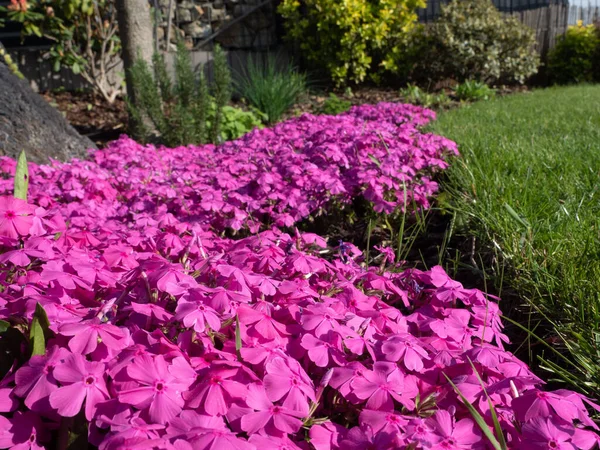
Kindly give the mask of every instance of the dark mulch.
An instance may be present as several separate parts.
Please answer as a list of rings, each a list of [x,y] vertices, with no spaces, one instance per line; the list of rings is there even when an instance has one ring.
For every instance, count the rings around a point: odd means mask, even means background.
[[[108,142],[117,138],[127,131],[128,117],[124,100],[119,98],[111,105],[98,95],[91,92],[68,92],[49,92],[42,94],[45,99],[63,113],[67,120],[79,133],[88,137],[99,146],[103,146]]]

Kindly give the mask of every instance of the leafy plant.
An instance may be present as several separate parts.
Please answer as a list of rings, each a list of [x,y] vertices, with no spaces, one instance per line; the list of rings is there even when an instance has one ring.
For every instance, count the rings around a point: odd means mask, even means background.
[[[305,57],[318,68],[325,70],[336,84],[359,83],[365,81],[368,75],[377,80],[384,72],[396,72],[398,55],[403,49],[403,42],[408,32],[414,25],[417,18],[416,9],[425,6],[425,0],[283,0],[278,9],[279,13],[284,17],[288,38],[298,44]]]
[[[408,103],[429,108],[442,108],[448,105],[451,101],[444,91],[437,94],[429,93],[418,86],[410,83],[407,87],[400,90],[400,94]]]
[[[274,123],[280,120],[283,114],[292,107],[306,90],[306,75],[299,73],[292,63],[282,64],[274,55],[269,55],[262,64],[253,58],[248,58],[247,69],[238,75],[235,85],[241,96],[257,109],[266,115],[268,123]]]
[[[600,32],[595,25],[591,24],[586,26],[580,20],[577,25],[569,27],[564,36],[562,36],[556,45],[550,52],[548,56],[548,65],[549,77],[554,83],[563,84],[583,82],[600,81],[600,73],[598,70],[600,63],[597,58],[600,57]]]
[[[215,143],[238,137],[260,124],[260,119],[256,114],[226,105],[231,97],[231,77],[224,52],[219,47],[215,47],[214,60],[215,82],[212,87],[212,93],[202,67],[199,71],[194,70],[189,52],[183,42],[179,42],[175,59],[175,79],[170,79],[164,58],[161,54],[154,54],[152,70],[141,58],[136,61],[132,70],[135,98],[135,103],[129,98],[128,105],[135,135],[138,139],[145,142],[154,139],[168,146],[175,146],[192,144]]]
[[[23,24],[22,32],[24,36],[33,36],[43,37],[53,42],[47,54],[54,64],[54,70],[59,71],[62,66],[68,67],[74,74],[80,75],[110,104],[123,92],[123,79],[115,70],[121,62],[120,55],[121,45],[117,31],[116,8],[113,0],[15,0],[7,7],[0,7],[0,13],[4,13],[9,20]]]
[[[336,115],[344,112],[350,109],[352,103],[339,97],[335,93],[330,93],[328,98],[324,102],[321,108],[321,113],[329,115]]]
[[[471,79],[488,84],[500,82],[509,83],[524,83],[529,77],[537,72],[539,57],[535,49],[536,42],[533,30],[523,24],[515,17],[503,16],[489,0],[462,0],[450,2],[443,7],[440,17],[429,27],[420,29],[412,36],[411,43],[419,51],[405,51],[414,59],[404,62],[412,66],[412,77],[419,80],[434,81],[447,78],[452,78],[460,82]]]
[[[468,80],[455,87],[454,92],[458,100],[471,102],[483,100],[489,100],[495,96],[496,91],[484,83],[472,80]]]

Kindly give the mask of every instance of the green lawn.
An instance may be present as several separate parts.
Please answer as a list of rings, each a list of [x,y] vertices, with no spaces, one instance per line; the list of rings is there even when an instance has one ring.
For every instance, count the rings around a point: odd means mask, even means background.
[[[571,365],[555,355],[547,365],[562,378],[585,392],[600,398],[600,86],[576,86],[541,90],[478,103],[441,114],[431,130],[456,141],[463,156],[454,162],[444,185],[450,204],[457,214],[456,229],[461,236],[476,236],[479,243],[483,243],[488,274],[495,275],[495,281],[516,289],[520,296],[540,311],[537,316],[546,315],[562,341],[558,348],[576,364]],[[552,365],[552,361],[561,361],[559,366]]]

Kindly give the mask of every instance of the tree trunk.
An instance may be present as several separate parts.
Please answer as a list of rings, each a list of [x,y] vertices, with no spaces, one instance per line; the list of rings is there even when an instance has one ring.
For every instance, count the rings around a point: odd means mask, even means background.
[[[150,13],[150,8],[148,0],[116,0],[118,16],[119,32],[122,44],[122,56],[124,64],[128,94],[135,103],[130,70],[137,58],[141,58],[145,60],[151,68],[153,51],[153,40],[152,25]]]
[[[84,158],[88,155],[86,149],[95,148],[94,142],[78,134],[75,129],[70,126],[59,111],[46,102],[42,97],[32,91],[27,82],[18,78],[5,65],[0,63],[0,155],[16,158],[21,150],[25,150],[29,161],[40,163],[48,163],[50,158],[65,161],[75,157]]]

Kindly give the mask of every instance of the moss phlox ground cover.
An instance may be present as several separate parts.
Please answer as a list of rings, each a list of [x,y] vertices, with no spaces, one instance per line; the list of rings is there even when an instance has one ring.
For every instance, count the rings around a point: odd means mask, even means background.
[[[436,187],[430,176],[447,165],[443,157],[457,152],[453,142],[417,130],[434,116],[428,110],[402,105],[385,104],[356,108],[339,117],[304,116],[217,147],[165,149],[145,148],[125,138],[92,155],[93,160],[31,167],[29,203],[10,196],[11,178],[0,185],[7,195],[0,197],[0,318],[17,327],[30,323],[39,303],[48,314],[50,328],[44,355],[30,356],[25,345],[0,382],[0,448],[37,449],[54,444],[72,420],[86,423],[89,442],[100,449],[290,449],[492,449],[455,389],[492,425],[492,406],[505,433],[508,448],[592,449],[599,439],[587,408],[598,408],[589,399],[567,390],[542,391],[543,382],[503,346],[509,341],[503,333],[497,299],[452,280],[440,266],[427,271],[396,271],[391,250],[381,249],[387,260],[378,267],[365,268],[361,251],[348,242],[332,248],[318,235],[280,229],[361,194],[379,211],[390,213],[402,208],[405,190],[418,207],[427,208]],[[235,241],[221,234],[226,229],[248,229],[249,236]],[[6,174],[14,173],[15,163],[5,158],[1,163]]]

